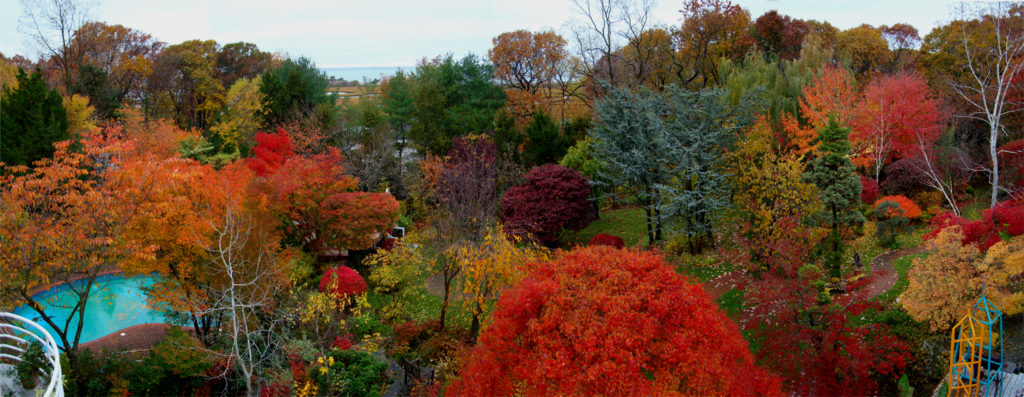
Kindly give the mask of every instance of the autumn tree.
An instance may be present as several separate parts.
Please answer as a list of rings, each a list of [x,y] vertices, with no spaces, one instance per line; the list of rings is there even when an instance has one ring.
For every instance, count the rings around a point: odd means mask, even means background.
[[[159,54],[155,62],[153,73],[149,77],[149,110],[157,116],[171,117],[183,128],[193,128],[206,129],[213,125],[214,119],[220,112],[224,104],[225,87],[216,77],[216,56],[220,47],[214,40],[191,40],[178,44],[169,46]]]
[[[777,11],[771,10],[757,18],[754,22],[750,33],[758,47],[765,56],[780,60],[790,60],[796,58],[799,54],[803,41],[809,30],[807,22],[784,15],[780,15]]]
[[[101,272],[119,268],[128,271],[161,259],[153,247],[153,238],[163,231],[148,227],[156,213],[145,210],[155,204],[166,208],[182,202],[162,202],[162,192],[182,182],[190,173],[180,171],[182,164],[181,160],[152,158],[120,162],[118,155],[126,143],[115,146],[95,146],[87,141],[81,151],[71,151],[67,140],[57,144],[53,157],[45,158],[35,163],[32,170],[22,165],[4,169],[0,182],[0,261],[7,276],[0,283],[0,298],[8,308],[26,303],[55,332],[54,337],[69,360],[72,373],[77,370],[79,345],[89,298],[96,290],[96,283]],[[72,297],[69,302],[72,316],[59,318],[46,310],[33,291],[53,284],[65,284]]]
[[[917,61],[915,52],[922,43],[922,39],[919,34],[918,30],[910,24],[901,23],[890,25],[883,25],[879,28],[883,39],[887,42],[891,55],[891,60],[887,69],[891,72],[896,72],[902,70]]]
[[[164,43],[157,41],[150,35],[137,30],[120,25],[113,25],[100,22],[87,22],[80,27],[72,41],[72,51],[82,56],[82,65],[75,72],[72,91],[89,96],[92,105],[97,108],[98,116],[101,120],[112,116],[120,104],[145,105],[148,101],[146,91],[147,79],[153,72],[158,53],[165,47]]]
[[[926,257],[916,258],[908,276],[910,283],[907,289],[900,297],[900,303],[915,320],[926,322],[933,331],[949,329],[979,297],[984,286],[986,295],[1007,315],[1020,313],[1024,299],[1020,291],[1013,286],[1012,278],[1021,272],[1024,239],[1018,237],[1005,242],[1000,242],[990,248],[987,254],[981,254],[973,244],[962,245],[963,232],[960,226],[953,226],[944,229],[934,238],[926,242],[931,252]]]
[[[924,79],[917,75],[901,72],[895,75],[882,76],[873,80],[865,88],[857,122],[860,126],[850,136],[854,146],[861,149],[854,161],[859,165],[873,170],[877,182],[882,170],[892,155],[901,159],[926,155],[918,150],[920,146],[931,147],[941,132],[941,118],[938,100],[932,93]]]
[[[557,73],[559,63],[567,57],[566,46],[567,42],[560,36],[552,31],[540,32],[529,32],[524,29],[500,34],[492,40],[493,46],[488,52],[488,57],[494,67],[495,76],[506,88],[506,94],[509,99],[507,105],[512,113],[521,119],[525,119],[539,106],[546,109],[548,94],[546,90],[550,89]]]
[[[675,71],[678,75],[679,82],[685,86],[694,86],[698,81],[701,88],[720,82],[721,77],[718,67],[719,61],[722,57],[736,62],[742,59],[753,44],[748,32],[751,22],[749,12],[738,5],[726,0],[689,0],[684,3],[681,12],[683,21],[679,29],[673,32],[680,47],[677,55],[672,57],[678,65]]]
[[[533,239],[548,246],[557,243],[559,233],[564,229],[578,230],[589,224],[591,206],[588,200],[590,193],[589,181],[573,169],[553,164],[548,164],[531,170],[525,175],[523,183],[508,190],[503,197],[501,203],[501,215],[504,222],[504,229],[507,234]]]
[[[839,277],[841,273],[841,261],[843,249],[843,236],[850,227],[861,224],[865,221],[863,214],[857,211],[860,200],[861,186],[853,165],[849,158],[850,144],[848,137],[849,129],[843,127],[834,119],[830,119],[827,126],[818,130],[819,145],[816,152],[816,156],[809,170],[804,174],[803,181],[815,184],[821,193],[823,204],[822,210],[810,216],[818,225],[831,229],[824,255],[825,264],[829,277]]]
[[[1022,110],[1021,103],[1009,96],[1011,85],[1021,78],[1024,62],[1024,30],[1010,18],[1013,11],[1010,5],[1002,2],[997,2],[971,10],[964,8],[960,10],[965,18],[968,11],[974,12],[984,28],[985,42],[990,44],[980,46],[969,40],[966,25],[962,25],[962,40],[965,56],[962,62],[968,71],[959,78],[955,78],[952,84],[955,92],[970,104],[966,117],[984,122],[988,128],[988,147],[990,166],[986,169],[991,187],[990,207],[996,206],[1001,190],[998,148],[1000,136],[1007,134],[1004,118],[1008,114]]]
[[[275,173],[284,163],[288,159],[294,156],[293,147],[286,131],[279,127],[276,134],[270,134],[261,132],[256,134],[254,139],[257,143],[254,149],[254,156],[246,159],[247,166],[255,172],[257,176],[266,176]]]
[[[208,167],[205,174],[194,189],[192,202],[196,209],[195,215],[199,222],[182,224],[171,228],[180,230],[188,237],[186,247],[200,250],[200,255],[194,262],[176,263],[167,268],[167,278],[149,294],[179,310],[189,313],[192,325],[214,325],[206,330],[213,333],[204,342],[209,343],[217,337],[223,337],[225,351],[215,353],[233,364],[210,373],[214,376],[237,379],[245,385],[247,397],[258,395],[262,372],[277,349],[276,331],[282,319],[266,315],[277,307],[277,296],[287,288],[287,279],[282,270],[286,259],[272,206],[252,185],[255,179],[253,172],[239,161],[218,171]]]
[[[0,128],[3,132],[3,138],[0,142],[0,161],[9,165],[28,165],[54,154],[54,143],[71,138],[68,131],[68,120],[61,96],[56,91],[49,88],[38,70],[29,75],[19,69],[16,88],[4,87],[0,99],[0,112],[3,116],[0,120]]]
[[[774,254],[771,249],[779,241],[791,233],[795,233],[794,228],[800,229],[805,227],[785,220],[801,218],[804,214],[819,212],[822,204],[816,185],[801,180],[807,166],[795,156],[779,157],[772,149],[772,131],[767,118],[762,116],[737,144],[735,150],[729,152],[726,158],[732,192],[732,204],[746,223],[742,229],[751,252],[757,260]]]
[[[626,394],[679,395],[702,394],[773,395],[779,393],[777,379],[754,365],[746,343],[731,323],[699,287],[678,274],[656,254],[606,247],[588,247],[560,254],[554,259],[527,264],[525,279],[501,296],[494,312],[492,324],[484,330],[476,347],[467,355],[458,379],[446,391],[452,395],[559,394]],[[740,372],[746,376],[732,377],[721,374]]]
[[[219,150],[228,152],[237,151],[244,153],[250,152],[255,144],[255,135],[263,126],[263,96],[260,90],[261,80],[259,76],[251,80],[245,77],[236,80],[227,91],[225,99],[225,109],[223,118],[209,129],[220,139],[221,146]]]
[[[757,257],[738,255],[733,260],[746,271],[744,302],[751,320],[743,322],[744,329],[761,344],[756,353],[757,363],[781,375],[784,387],[791,393],[803,395],[846,395],[862,393],[877,394],[879,377],[897,377],[909,360],[906,344],[895,337],[887,325],[863,320],[881,310],[881,305],[873,302],[853,284],[848,294],[828,296],[822,289],[821,271],[812,263],[813,251],[819,240],[809,229],[800,227],[799,216],[780,219],[781,234],[764,246],[766,254]]]
[[[346,174],[340,163],[340,152],[333,148],[328,153],[311,157],[294,156],[289,158],[275,171],[267,177],[275,210],[286,220],[284,226],[291,239],[311,254],[318,255],[329,249],[369,249],[394,225],[398,217],[399,204],[391,194],[360,192],[356,191],[358,179]]]
[[[836,48],[839,55],[849,60],[850,69],[855,77],[870,77],[879,72],[888,64],[890,58],[888,45],[880,29],[865,24],[860,26],[845,30],[838,33]]]
[[[216,56],[217,75],[225,87],[231,87],[240,79],[255,80],[262,75],[264,71],[272,65],[272,55],[259,49],[255,44],[246,42],[235,42],[223,45]]]
[[[461,302],[472,314],[470,333],[475,337],[479,335],[481,325],[486,319],[493,302],[497,300],[504,290],[516,284],[523,276],[523,268],[526,263],[546,258],[545,251],[529,243],[525,243],[518,237],[507,234],[495,227],[489,230],[482,240],[476,243],[456,245],[448,249],[448,255],[452,256],[462,270],[461,293],[465,297]]]
[[[859,99],[854,80],[848,71],[843,67],[826,66],[820,70],[813,80],[803,88],[803,96],[800,100],[800,114],[808,123],[813,130],[820,130],[826,126],[832,117],[839,125],[846,126],[856,125],[858,115]]]
[[[792,61],[766,60],[760,53],[751,51],[740,63],[722,59],[719,69],[722,76],[721,85],[724,91],[724,99],[731,105],[736,105],[746,96],[754,96],[760,99],[763,107],[762,111],[767,117],[775,137],[772,147],[777,156],[785,157],[792,153],[798,155],[806,153],[813,149],[814,130],[800,123],[807,121],[802,114],[800,104],[804,94],[804,89],[813,83],[823,66],[832,58],[832,51],[825,48],[821,38],[815,35],[809,35],[805,40],[798,59]]]

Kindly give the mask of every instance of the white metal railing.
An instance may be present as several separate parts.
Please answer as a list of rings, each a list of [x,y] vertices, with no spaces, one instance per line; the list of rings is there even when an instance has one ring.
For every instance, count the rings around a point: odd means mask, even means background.
[[[43,348],[43,352],[50,367],[40,369],[41,374],[44,378],[48,377],[48,381],[42,395],[49,397],[64,397],[63,380],[60,362],[60,352],[52,336],[42,327],[29,319],[7,312],[0,312],[0,358],[21,361],[20,355],[25,352],[24,346],[30,343],[40,343]]]

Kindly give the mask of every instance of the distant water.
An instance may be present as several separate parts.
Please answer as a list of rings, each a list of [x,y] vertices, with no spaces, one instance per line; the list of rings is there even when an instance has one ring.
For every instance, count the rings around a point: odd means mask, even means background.
[[[371,80],[380,79],[382,75],[390,76],[395,74],[398,69],[402,69],[405,72],[413,72],[415,68],[411,66],[373,66],[371,67],[351,67],[329,68],[320,68],[329,78],[332,77],[338,79],[353,80],[362,82],[365,78]]]

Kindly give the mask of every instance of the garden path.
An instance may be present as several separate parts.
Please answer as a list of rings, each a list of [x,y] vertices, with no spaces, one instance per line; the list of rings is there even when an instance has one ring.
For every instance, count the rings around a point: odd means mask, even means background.
[[[915,255],[925,251],[925,246],[919,246],[891,251],[878,256],[872,260],[871,267],[874,278],[870,283],[857,292],[869,299],[884,293],[893,288],[898,280],[898,275],[893,266],[894,261],[908,255]],[[735,270],[704,283],[704,289],[711,298],[715,299],[732,289],[742,286],[744,279],[743,270]]]

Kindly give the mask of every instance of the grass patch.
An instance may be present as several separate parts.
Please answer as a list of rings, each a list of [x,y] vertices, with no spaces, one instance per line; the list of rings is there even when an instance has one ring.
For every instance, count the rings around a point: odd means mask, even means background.
[[[691,277],[698,282],[707,282],[733,270],[737,267],[733,264],[721,261],[712,254],[693,256],[686,254],[673,255],[669,254],[665,257],[669,263],[675,266],[678,272]]]
[[[726,292],[719,297],[715,299],[716,302],[729,318],[734,320],[741,314],[743,307],[743,303],[744,291],[735,288]]]
[[[612,210],[602,211],[599,219],[592,222],[585,228],[578,231],[567,231],[562,234],[561,241],[567,245],[581,244],[586,245],[594,235],[603,233],[622,237],[626,246],[646,246],[646,225],[644,209],[632,207]]]

